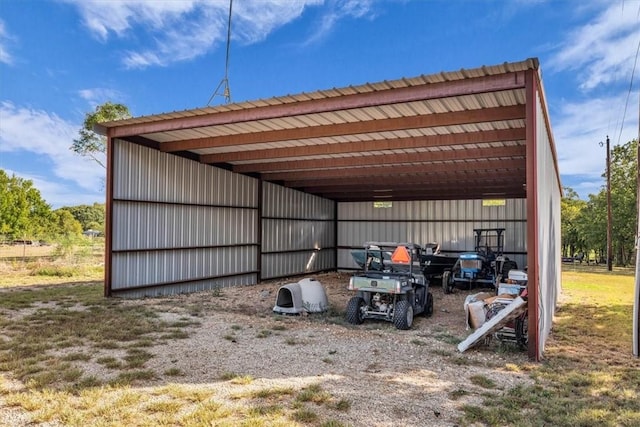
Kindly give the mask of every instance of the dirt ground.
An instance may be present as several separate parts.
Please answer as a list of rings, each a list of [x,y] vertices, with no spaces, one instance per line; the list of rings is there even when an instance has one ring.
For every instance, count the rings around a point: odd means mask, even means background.
[[[517,367],[528,363],[526,352],[506,349],[495,341],[459,354],[456,344],[473,331],[467,330],[463,305],[465,296],[478,290],[445,295],[436,283],[431,288],[434,298],[434,312],[432,317],[417,316],[411,330],[397,331],[390,322],[367,320],[357,327],[344,322],[345,303],[354,294],[346,289],[350,275],[336,272],[309,276],[320,281],[326,290],[330,306],[328,313],[293,316],[272,313],[279,287],[302,278],[267,282],[258,285],[223,289],[219,292],[207,292],[169,297],[127,301],[131,305],[143,304],[152,306],[168,320],[191,318],[200,324],[189,328],[190,337],[153,348],[153,365],[160,372],[170,369],[178,369],[185,374],[177,379],[182,384],[200,384],[217,382],[227,372],[255,378],[250,387],[300,387],[317,383],[337,398],[351,401],[350,411],[325,415],[353,426],[436,426],[457,425],[463,404],[480,404],[488,390],[472,378],[485,377],[496,383],[493,392],[509,389],[520,383],[531,383],[528,375]],[[221,382],[217,395],[233,394],[233,386]]]

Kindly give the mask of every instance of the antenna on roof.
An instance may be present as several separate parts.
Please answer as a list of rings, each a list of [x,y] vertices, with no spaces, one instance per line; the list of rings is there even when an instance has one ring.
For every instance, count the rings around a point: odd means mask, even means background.
[[[229,84],[228,79],[229,57],[230,45],[231,31],[231,27],[232,7],[233,0],[230,0],[229,6],[228,27],[226,50],[225,73],[224,77],[219,84],[214,92],[209,99],[207,106],[209,106],[212,100],[216,95],[225,97],[225,103],[231,102],[231,96]],[[222,92],[219,91],[222,89]]]

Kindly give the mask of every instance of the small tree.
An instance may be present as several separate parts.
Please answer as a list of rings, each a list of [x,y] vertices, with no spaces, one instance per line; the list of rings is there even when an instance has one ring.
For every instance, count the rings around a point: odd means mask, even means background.
[[[562,237],[562,252],[564,256],[572,256],[578,251],[584,252],[586,248],[583,236],[579,233],[578,226],[578,219],[582,210],[586,207],[586,202],[580,199],[577,193],[568,186],[563,189],[565,195],[561,201],[561,215]]]
[[[49,205],[43,200],[39,191],[33,185],[32,181],[13,176],[9,177],[4,170],[0,169],[0,233],[11,239],[19,238],[24,239],[39,238],[46,234],[51,227],[51,210]]]
[[[106,169],[104,162],[99,157],[106,152],[106,137],[105,137],[94,132],[94,125],[99,123],[124,119],[132,117],[127,106],[122,104],[107,102],[96,107],[95,112],[87,113],[82,127],[79,131],[79,138],[74,140],[71,149],[78,154],[90,158]]]
[[[105,204],[95,203],[92,205],[80,205],[60,208],[72,213],[70,214],[81,224],[83,232],[89,229],[104,231],[105,215]]]

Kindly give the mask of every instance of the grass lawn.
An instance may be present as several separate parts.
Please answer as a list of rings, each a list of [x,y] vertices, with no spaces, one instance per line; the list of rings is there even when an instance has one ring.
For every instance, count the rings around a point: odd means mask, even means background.
[[[338,421],[318,417],[309,402],[337,411],[348,410],[352,403],[337,399],[316,384],[297,390],[286,388],[261,389],[241,396],[231,405],[216,398],[215,384],[188,385],[173,383],[180,373],[168,370],[152,372],[144,364],[153,357],[147,350],[168,340],[186,338],[191,319],[183,319],[174,323],[162,321],[156,312],[143,306],[128,307],[119,300],[102,298],[102,267],[37,263],[8,264],[0,262],[2,295],[0,303],[0,397],[4,408],[17,408],[28,413],[35,424],[88,425],[251,425],[291,425],[340,426]],[[509,364],[503,368],[529,373],[534,384],[506,390],[493,388],[490,376],[473,378],[473,382],[486,388],[483,404],[462,406],[460,425],[525,426],[640,426],[640,361],[631,355],[634,278],[628,271],[607,272],[573,268],[563,271],[563,292],[543,363]],[[104,365],[114,374],[108,379],[97,378],[77,367],[76,361]],[[253,383],[253,378],[230,375],[219,380],[237,384]],[[163,386],[140,388],[138,383],[162,376]],[[75,286],[30,286],[43,283],[70,284]]]
[[[572,267],[571,271],[564,271],[562,276],[563,294],[556,315],[551,337],[545,347],[545,362],[529,367],[531,376],[535,381],[535,386],[522,387],[499,394],[488,393],[483,407],[465,407],[465,423],[480,422],[486,425],[553,426],[640,426],[640,360],[632,356],[632,322],[634,287],[634,277],[627,271],[593,273],[588,269],[579,270]]]

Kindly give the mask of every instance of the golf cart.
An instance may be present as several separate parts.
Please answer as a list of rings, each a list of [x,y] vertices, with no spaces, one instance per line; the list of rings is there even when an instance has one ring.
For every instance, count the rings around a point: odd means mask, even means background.
[[[363,270],[351,277],[348,288],[358,293],[348,301],[346,312],[346,321],[352,324],[360,324],[366,319],[379,319],[392,322],[398,329],[405,330],[410,329],[413,323],[414,315],[423,314],[429,318],[433,313],[433,298],[429,290],[429,284],[422,272],[421,256],[422,250],[421,246],[413,243],[391,243],[371,242],[365,244]]]

